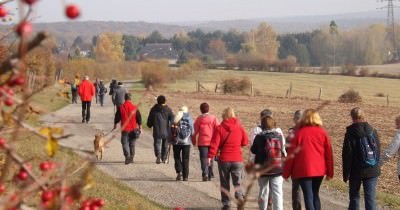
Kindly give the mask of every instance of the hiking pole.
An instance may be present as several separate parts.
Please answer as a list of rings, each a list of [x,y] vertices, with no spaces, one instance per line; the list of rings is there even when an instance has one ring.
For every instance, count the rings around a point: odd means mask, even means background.
[[[169,143],[167,153],[167,159],[166,164],[169,164],[169,160],[171,147],[171,143]]]

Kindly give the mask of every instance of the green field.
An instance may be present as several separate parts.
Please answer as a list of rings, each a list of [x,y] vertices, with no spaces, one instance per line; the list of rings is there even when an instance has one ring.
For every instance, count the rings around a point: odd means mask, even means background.
[[[327,100],[337,100],[339,96],[349,89],[353,89],[359,92],[363,99],[363,103],[386,106],[387,102],[386,96],[389,95],[389,105],[400,107],[400,93],[398,89],[400,81],[396,79],[392,79],[369,77],[355,77],[335,75],[304,74],[294,73],[261,72],[249,71],[214,70],[205,70],[207,71],[196,72],[184,80],[179,80],[172,84],[168,84],[169,89],[175,91],[191,92],[196,91],[196,80],[200,81],[205,88],[210,91],[214,91],[215,85],[225,78],[234,77],[248,77],[253,83],[255,92],[264,95],[283,97],[292,82],[292,97],[303,97],[316,100],[319,96],[320,88],[322,88],[322,99]],[[376,94],[382,94],[386,97],[377,97]]]

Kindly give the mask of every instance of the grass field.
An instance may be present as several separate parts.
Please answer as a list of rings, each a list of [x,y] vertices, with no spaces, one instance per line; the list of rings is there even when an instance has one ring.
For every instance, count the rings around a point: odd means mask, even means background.
[[[127,186],[100,171],[101,170],[93,169],[93,178],[95,183],[94,187],[84,191],[83,193],[85,197],[92,197],[103,198],[106,204],[103,209],[107,209],[111,210],[118,209],[144,209],[148,210],[159,209],[166,209],[161,206],[149,200],[137,193]],[[20,134],[22,138],[17,142],[15,146],[18,152],[23,155],[26,160],[31,160],[32,165],[36,166],[42,161],[47,159],[48,157],[45,152],[45,141],[29,133]],[[32,105],[45,113],[56,111],[69,103],[68,99],[56,95],[61,91],[61,87],[52,87],[38,94],[32,98]],[[51,160],[57,163],[66,163],[70,167],[78,168],[82,162],[81,157],[70,150],[62,150]],[[32,115],[27,122],[36,126],[39,126],[38,115]],[[78,173],[66,180],[71,183],[75,182],[80,179],[81,173]],[[37,166],[33,169],[37,171]],[[40,200],[38,197],[36,200]]]
[[[322,99],[336,101],[340,95],[351,88],[359,92],[363,99],[364,103],[376,105],[386,106],[387,102],[386,95],[389,95],[389,105],[392,106],[400,107],[400,94],[399,89],[400,81],[396,79],[391,79],[368,77],[354,77],[334,75],[303,74],[293,73],[259,72],[251,71],[210,70],[197,72],[185,80],[179,80],[173,84],[168,85],[169,89],[174,91],[191,92],[196,91],[196,80],[200,81],[209,91],[214,91],[215,84],[225,78],[234,77],[248,77],[253,83],[255,91],[263,95],[282,97],[286,96],[286,92],[292,82],[292,97],[304,97],[310,99],[318,99],[320,88],[322,88]],[[382,94],[386,97],[377,97],[376,94]]]

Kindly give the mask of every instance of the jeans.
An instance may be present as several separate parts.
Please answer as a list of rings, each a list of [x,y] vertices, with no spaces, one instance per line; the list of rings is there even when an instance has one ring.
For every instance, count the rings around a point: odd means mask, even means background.
[[[183,177],[184,178],[188,178],[189,172],[189,165],[190,149],[190,145],[173,145],[173,149],[175,165],[175,169],[177,174],[178,174],[182,173]]]
[[[104,94],[100,94],[99,97],[99,101],[101,106],[103,106],[104,102],[104,99],[105,95]]]
[[[375,200],[376,191],[377,177],[371,178],[366,178],[362,179],[358,178],[354,178],[350,177],[349,182],[349,195],[350,201],[348,210],[359,210],[360,208],[360,195],[359,190],[360,192],[361,183],[362,181],[364,191],[365,209],[366,210],[376,210],[376,198]]]
[[[303,193],[305,205],[306,210],[319,210],[321,209],[321,205],[319,195],[319,191],[323,178],[323,176],[319,177],[316,177],[300,178],[299,181]]]
[[[220,178],[221,196],[221,201],[224,206],[230,206],[230,196],[226,194],[230,192],[230,177],[232,177],[232,183],[235,189],[235,198],[243,198],[243,193],[241,187],[241,180],[243,168],[243,163],[241,162],[226,162],[218,161],[218,166]]]
[[[282,176],[263,176],[258,179],[259,187],[259,196],[258,201],[259,209],[262,210],[266,210],[268,206],[269,195],[269,191],[271,187],[271,190],[272,197],[273,203],[273,209],[276,210],[283,210],[283,189],[282,191],[283,180]]]
[[[209,167],[208,164],[208,158],[209,146],[198,146],[200,159],[202,172],[202,176],[204,177],[208,176],[209,178],[214,177],[213,168],[213,162],[215,161],[211,161],[211,165]]]
[[[167,139],[154,139],[154,150],[155,156],[161,158],[162,161],[164,162],[167,158],[168,152],[167,154],[168,146]]]
[[[72,98],[72,103],[78,104],[77,103],[77,99],[78,95],[77,91],[78,92],[76,88],[75,90],[71,90]]]
[[[91,101],[82,101],[82,121],[86,120],[86,122],[89,122],[90,118],[90,113]]]
[[[292,179],[292,206],[293,210],[301,210],[301,198],[300,183],[298,179]]]
[[[121,141],[123,152],[124,155],[126,159],[133,159],[135,155],[135,145],[136,139],[134,135],[133,131],[129,132],[123,131],[121,134]]]

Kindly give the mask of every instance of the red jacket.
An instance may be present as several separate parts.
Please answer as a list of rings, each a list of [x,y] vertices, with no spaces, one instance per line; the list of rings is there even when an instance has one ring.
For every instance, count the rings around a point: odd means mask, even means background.
[[[196,145],[196,138],[198,133],[198,138],[197,145],[200,146],[210,146],[211,140],[213,136],[213,134],[217,128],[218,124],[218,120],[217,119],[214,115],[206,114],[201,114],[196,120],[194,124],[194,133],[192,136],[192,141],[193,145]]]
[[[219,157],[221,161],[226,162],[242,162],[243,160],[241,147],[248,145],[248,138],[246,132],[240,124],[237,118],[228,118],[230,119],[223,120],[221,124],[217,128],[213,136],[210,147],[210,150],[208,154],[208,158],[214,158],[220,149],[220,155]]]
[[[127,100],[119,107],[121,120],[121,125],[122,131],[124,131],[128,132],[132,131],[138,127],[137,116],[138,111],[137,108],[131,101]]]
[[[95,88],[93,84],[88,80],[83,80],[79,85],[78,93],[81,99],[81,101],[91,101],[93,96],[94,96],[95,92]]]
[[[332,178],[334,174],[333,163],[333,157],[331,143],[329,138],[325,130],[318,126],[306,126],[301,128],[296,132],[295,136],[292,140],[289,148],[288,155],[289,159],[285,162],[284,166],[284,170],[283,177],[287,178],[291,177],[296,178],[323,176],[327,175],[327,176]],[[293,154],[295,158],[290,158]],[[296,154],[295,149],[299,152]]]

